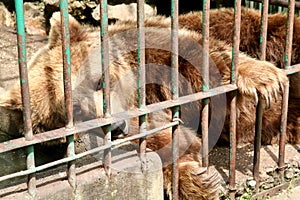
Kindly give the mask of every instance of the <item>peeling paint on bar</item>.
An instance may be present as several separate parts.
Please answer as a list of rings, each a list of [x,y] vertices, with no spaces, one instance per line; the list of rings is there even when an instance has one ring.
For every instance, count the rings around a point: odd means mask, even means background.
[[[239,54],[241,5],[241,0],[235,0],[234,21],[234,34],[232,52],[232,61],[231,84],[209,89],[209,16],[210,0],[203,0],[203,22],[202,26],[203,48],[202,72],[203,82],[202,92],[180,97],[178,93],[178,0],[171,0],[171,32],[172,56],[171,65],[172,99],[162,102],[146,106],[145,89],[145,44],[144,21],[144,0],[138,0],[137,22],[138,30],[138,102],[139,108],[116,114],[111,114],[110,102],[109,61],[107,0],[100,0],[101,38],[101,51],[102,73],[98,75],[103,81],[102,87],[103,91],[103,105],[104,117],[83,122],[73,125],[73,114],[71,78],[70,37],[68,30],[68,0],[60,0],[62,24],[62,34],[64,73],[64,80],[66,123],[66,127],[35,135],[32,134],[32,127],[30,115],[30,102],[26,61],[26,51],[25,32],[22,0],[15,0],[16,6],[17,32],[19,61],[23,109],[23,117],[25,128],[25,137],[0,143],[0,153],[23,147],[27,147],[27,170],[0,177],[0,181],[21,176],[28,175],[28,190],[31,195],[35,196],[35,177],[34,173],[63,163],[68,163],[68,181],[73,188],[76,184],[75,161],[80,158],[104,150],[104,168],[109,177],[111,173],[111,150],[126,142],[136,139],[140,139],[139,155],[142,162],[142,170],[146,168],[146,137],[164,129],[172,127],[173,138],[172,145],[173,174],[172,179],[172,199],[178,199],[178,131],[180,127],[178,119],[179,115],[179,106],[186,103],[202,100],[204,108],[202,112],[203,156],[203,165],[208,167],[208,98],[221,94],[229,92],[231,96],[230,127],[230,159],[229,182],[230,198],[234,199],[236,188],[235,182],[236,154],[236,105],[237,99],[236,72],[239,62],[238,58]],[[266,56],[267,13],[269,4],[280,5],[284,7],[289,7],[289,16],[287,20],[287,35],[284,60],[286,74],[292,74],[300,72],[300,64],[290,66],[293,26],[294,8],[300,8],[300,2],[275,0],[253,1],[263,3],[259,5],[263,12],[261,22],[260,50],[261,54],[260,59],[264,60]],[[67,136],[68,147],[67,152],[68,157],[36,167],[34,161],[34,144],[55,140]],[[105,134],[104,145],[76,155],[74,151],[74,134],[90,130],[101,126]],[[111,141],[111,124],[117,122],[126,120],[135,117],[139,117],[139,127],[140,133],[117,141]],[[286,85],[283,93],[280,146],[278,164],[280,172],[283,173],[284,167],[284,151],[287,115],[289,87]],[[146,130],[146,114],[161,110],[171,108],[174,121],[163,126],[150,130]],[[253,172],[258,180],[260,135],[256,139],[256,146]],[[261,131],[262,102],[260,100],[257,109],[257,132]]]
[[[66,129],[71,129],[74,127],[73,120],[73,111],[72,94],[71,75],[71,71],[70,40],[69,28],[68,5],[68,0],[60,0],[60,9],[62,33],[62,46],[63,64],[63,68],[64,90],[65,109],[66,121]],[[68,163],[67,173],[68,177],[68,181],[72,188],[75,188],[76,183],[75,161]],[[75,155],[74,135],[67,136],[67,156],[70,157]]]
[[[0,177],[0,182],[9,179],[22,176],[41,171],[54,166],[73,161],[92,154],[114,147],[118,147],[118,146],[130,141],[144,137],[152,135],[159,131],[178,125],[179,122],[173,122],[166,124],[163,126],[150,130],[146,131],[142,134],[135,135],[128,137],[124,139],[121,139],[114,141],[110,144],[108,144],[88,150],[82,153],[77,154],[71,157],[69,157],[58,160],[42,165],[39,166],[32,169],[28,169],[20,172],[18,172]]]
[[[179,96],[178,81],[178,71],[179,67],[178,58],[178,50],[179,46],[178,39],[178,5],[179,1],[177,0],[171,0],[171,51],[172,49],[171,56],[171,72],[172,94],[172,100],[177,100]],[[176,125],[172,127],[172,199],[177,200],[179,199],[179,192],[178,188],[179,176],[178,166],[179,148],[179,129],[180,129],[179,125]],[[172,116],[173,120],[175,120],[179,119],[179,106],[174,106],[176,107],[172,107]]]
[[[256,114],[255,133],[255,137],[254,141],[255,141],[254,147],[253,168],[253,175],[254,179],[256,182],[256,189],[258,189],[260,181],[259,177],[260,161],[261,138],[262,125],[263,111],[263,101],[260,97],[256,108]],[[268,12],[269,4],[268,0],[264,0],[262,4],[263,6],[261,13],[262,13],[261,17],[260,32],[260,60],[265,60],[266,58],[266,50],[267,38],[268,18]]]
[[[289,92],[289,83],[287,83],[284,87],[282,102],[281,118],[280,131],[279,152],[278,164],[279,172],[283,181],[284,178],[284,174],[285,146],[286,139],[287,119],[288,110]],[[295,11],[295,0],[289,0],[288,3],[288,13],[286,29],[286,35],[287,33],[286,40],[285,51],[284,53],[285,57],[284,64],[284,68],[286,69],[290,68],[291,62],[291,58],[293,34],[293,30]]]
[[[147,105],[145,109],[135,109],[120,113],[114,114],[109,118],[99,118],[79,123],[75,125],[73,130],[62,128],[57,129],[34,135],[32,141],[26,141],[24,137],[0,143],[0,154],[15,149],[25,147],[30,145],[35,144],[41,143],[53,140],[68,136],[74,134],[83,132],[104,126],[131,118],[138,117],[138,116],[166,109],[202,99],[211,97],[233,91],[237,89],[236,85],[229,84],[211,89],[210,91],[204,92],[195,93],[190,95],[180,97],[176,100],[169,100],[149,105]]]
[[[202,50],[203,48],[202,55],[202,79],[203,77],[202,91],[209,91],[209,17],[210,5],[210,1],[205,0],[203,1],[202,22]],[[204,167],[208,167],[209,163],[208,153],[209,144],[208,139],[208,135],[209,113],[209,100],[207,99],[203,99],[202,102],[201,126],[202,128],[201,133],[202,131],[202,141],[203,145],[202,150],[202,162]]]
[[[295,6],[295,0],[289,0],[288,3],[289,6],[288,9],[287,25],[286,34],[287,35],[286,40],[284,52],[284,68],[288,68],[291,64],[291,53],[292,49],[293,31],[294,20]]]
[[[229,191],[230,197],[231,199],[235,199],[236,186],[236,146],[237,148],[236,141],[236,126],[237,104],[237,91],[232,91],[231,93],[230,112],[230,131],[229,135],[230,143],[229,161],[230,159],[229,174]],[[236,76],[237,70],[239,63],[239,53],[240,33],[241,11],[241,2],[240,0],[236,0],[235,2],[234,15],[234,32],[232,48],[232,57],[231,80],[231,84],[235,84],[236,82]]]
[[[103,85],[102,83],[103,99],[103,108],[104,118],[110,118],[111,116],[110,95],[110,88],[109,67],[109,54],[108,33],[108,21],[107,4],[107,0],[101,0],[100,3],[100,18],[101,24],[100,28],[101,50],[101,55],[102,73],[102,77]],[[111,174],[111,149],[109,148],[104,151],[104,168],[106,172],[106,173],[109,177]],[[109,124],[102,127],[102,128],[105,135],[104,140],[104,144],[109,145],[111,144],[111,124]]]
[[[283,69],[287,75],[290,75],[300,72],[300,64],[296,64],[296,65],[291,66],[287,68]]]
[[[138,8],[137,11],[137,18],[138,36],[137,41],[138,39],[138,44],[137,42],[138,48],[138,107],[141,109],[145,108],[146,104],[146,88],[145,84],[146,80],[145,63],[145,37],[144,16],[144,0],[138,0],[137,3]],[[146,167],[147,162],[146,157],[146,148],[147,144],[146,141],[146,137],[141,137],[139,141],[139,155],[141,162],[141,168],[143,172],[146,170],[147,166]],[[139,129],[140,133],[144,133],[146,130],[146,115],[141,115],[143,116],[139,116]]]
[[[15,0],[16,15],[17,29],[17,37],[18,55],[18,59],[20,76],[20,80],[22,99],[23,118],[24,122],[25,138],[28,142],[33,139],[32,125],[30,106],[30,98],[28,80],[27,64],[26,57],[26,38],[24,17],[23,4],[23,0]],[[34,197],[36,193],[36,182],[35,173],[30,173],[32,174],[28,174],[28,178],[27,182],[28,192],[30,195]],[[26,161],[27,165],[27,169],[34,169],[35,165],[34,152],[34,146],[28,146],[26,150],[27,150],[27,157]]]

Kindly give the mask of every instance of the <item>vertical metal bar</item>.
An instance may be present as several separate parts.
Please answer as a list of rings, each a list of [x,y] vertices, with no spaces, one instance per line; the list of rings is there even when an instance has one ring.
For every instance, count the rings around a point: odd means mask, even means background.
[[[259,10],[262,11],[262,5],[263,7],[262,3],[259,3]]]
[[[271,13],[273,13],[274,5],[270,5],[269,9],[269,13],[273,14]]]
[[[250,6],[250,1],[249,0],[245,0],[246,6],[246,8],[249,8]]]
[[[252,1],[250,1],[250,8],[253,9],[254,7],[254,2]]]
[[[204,91],[208,91],[209,89],[209,16],[210,4],[210,0],[204,0],[203,3],[202,25],[202,49],[203,47],[202,56],[202,76],[203,80],[202,89]],[[202,152],[203,166],[208,167],[209,163],[208,152],[208,132],[209,110],[209,99],[203,99],[202,102],[202,109],[201,122],[202,132],[203,148]]]
[[[108,118],[111,117],[110,100],[110,90],[109,69],[109,55],[108,34],[108,21],[107,4],[107,0],[101,0],[100,5],[100,15],[101,25],[100,29],[101,47],[101,54],[102,76],[103,85],[102,83],[103,98],[103,107],[104,117]],[[108,149],[104,151],[104,168],[106,172],[106,173],[109,177],[111,173],[111,149]],[[111,125],[103,126],[103,130],[105,135],[104,140],[104,144],[111,144]]]
[[[236,142],[236,130],[237,98],[237,91],[235,91],[231,93],[233,94],[230,104],[230,159],[229,180],[230,199],[235,199],[236,185]],[[231,79],[231,83],[234,84],[236,83],[236,74],[239,63],[239,54],[240,34],[241,12],[241,0],[237,0],[236,2],[235,0],[234,15],[234,31],[232,51],[232,62]]]
[[[256,182],[256,189],[258,189],[259,185],[259,178],[260,156],[261,142],[261,138],[262,120],[262,107],[263,101],[264,100],[260,99],[257,104],[256,110],[256,114],[255,133],[254,149],[253,168],[253,175],[254,179]]]
[[[71,73],[71,68],[70,45],[69,25],[68,10],[68,0],[60,0],[60,10],[61,20],[62,44],[63,66],[64,89],[65,112],[66,118],[66,130],[73,128],[73,111],[72,96]],[[68,181],[72,188],[75,188],[76,182],[75,161],[73,161],[68,163],[68,167],[67,171],[68,177]],[[70,157],[75,155],[74,139],[74,135],[72,135],[67,137],[67,145],[68,143],[67,152],[67,156]]]
[[[26,37],[24,21],[23,0],[15,0],[16,17],[17,27],[17,37],[18,55],[18,59],[20,78],[21,92],[22,96],[23,116],[25,135],[25,140],[32,140],[33,138],[32,125],[31,116],[30,103],[30,99],[28,79],[28,75],[26,57]],[[27,158],[26,160],[27,164],[27,169],[34,169],[35,165],[34,146],[27,146]],[[31,196],[35,196],[36,191],[36,180],[35,173],[28,175],[27,185],[28,187],[28,191]]]
[[[295,4],[295,0],[289,0],[288,3],[289,4],[288,9],[287,26],[286,35],[286,40],[284,54],[284,68],[286,68],[290,67],[291,63],[291,53],[292,49],[293,31],[294,20]]]
[[[283,95],[282,100],[281,120],[280,131],[279,151],[278,164],[279,171],[282,181],[284,177],[284,168],[285,162],[284,164],[285,152],[286,133],[287,125],[287,117],[288,109],[289,91],[289,84],[287,83],[284,87]]]
[[[254,162],[253,169],[253,175],[256,182],[256,186],[258,190],[259,184],[259,176],[260,158],[261,138],[262,121],[263,111],[263,106],[262,108],[263,101],[260,97],[259,99],[256,110],[256,117],[255,136],[254,153],[254,157],[253,164]],[[267,36],[268,14],[269,2],[268,0],[264,0],[262,4],[262,10],[260,30],[260,59],[265,61],[266,57],[266,50]]]
[[[172,0],[171,3],[171,59],[171,71],[172,93],[172,99],[176,99],[179,97],[178,84],[178,45],[179,45],[178,40],[178,0]],[[178,185],[179,177],[178,165],[179,149],[179,128],[181,128],[177,125],[172,127],[172,199],[177,200],[179,199]],[[179,118],[179,106],[175,106],[172,110],[173,120],[175,120]]]
[[[264,0],[262,4],[262,14],[261,18],[260,35],[260,60],[265,60],[266,58],[266,49],[267,37],[268,19],[268,14],[269,2],[268,0]]]
[[[145,108],[146,104],[145,81],[145,37],[144,16],[144,0],[138,0],[137,3],[137,14],[138,40],[138,44],[137,42],[138,48],[138,107],[141,109]],[[146,168],[146,148],[147,144],[146,141],[146,137],[142,137],[139,141],[139,154],[141,162],[141,166],[143,172]],[[139,117],[139,127],[140,133],[144,133],[146,130],[146,115],[143,115]]]
[[[288,82],[284,87],[282,104],[281,121],[280,131],[279,152],[279,157],[278,162],[279,172],[281,176],[282,180],[284,176],[284,169],[285,147],[286,133],[287,125],[288,103],[289,89],[288,85],[290,84]],[[284,68],[289,68],[291,64],[291,55],[293,39],[293,28],[294,22],[295,4],[295,0],[289,0],[288,3],[289,4],[288,11],[286,37],[285,49],[284,54]]]

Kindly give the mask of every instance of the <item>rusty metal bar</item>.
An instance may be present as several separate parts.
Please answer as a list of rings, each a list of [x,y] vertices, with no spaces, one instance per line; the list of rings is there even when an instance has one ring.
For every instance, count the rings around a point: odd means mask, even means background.
[[[138,107],[141,109],[145,108],[146,104],[146,100],[145,77],[145,37],[144,16],[144,0],[138,0],[137,3],[137,14],[138,40],[138,44],[137,42],[138,48]],[[145,171],[146,167],[146,148],[147,144],[146,141],[146,137],[142,137],[139,141],[139,155],[141,162],[141,167],[142,171]],[[141,115],[143,116],[139,116],[139,127],[140,133],[142,133],[146,131],[146,115]]]
[[[269,0],[269,4],[280,6],[285,7],[289,7],[289,2],[285,0]],[[294,2],[295,4],[295,8],[296,8],[300,9],[300,2]],[[253,0],[251,1],[258,2],[262,2],[265,0]]]
[[[109,118],[100,118],[87,121],[76,124],[74,130],[69,130],[62,128],[34,135],[32,141],[26,141],[24,137],[0,143],[0,153],[2,153],[31,145],[49,141],[57,139],[78,133],[83,132],[104,126],[131,118],[137,117],[148,113],[170,108],[195,101],[215,96],[236,90],[238,89],[236,85],[229,84],[225,85],[211,89],[206,92],[200,92],[180,97],[176,100],[169,100],[149,105],[147,105],[145,109],[135,109],[120,113],[114,114]]]
[[[254,148],[253,173],[254,179],[256,182],[256,189],[258,189],[259,185],[259,177],[260,159],[261,139],[262,122],[263,114],[263,101],[261,97],[260,96],[256,109],[256,114],[255,135],[255,141]],[[262,3],[262,10],[260,29],[260,60],[265,60],[266,58],[266,48],[267,38],[268,18],[268,14],[269,4],[268,0],[264,0]]]
[[[60,10],[61,20],[62,44],[63,66],[64,91],[65,110],[66,120],[66,129],[71,129],[74,127],[73,122],[73,109],[72,96],[71,73],[71,67],[70,46],[69,23],[68,24],[69,19],[68,14],[68,0],[60,0]],[[72,188],[75,188],[76,182],[75,162],[70,162],[67,167],[68,181]],[[75,135],[71,135],[67,137],[67,156],[75,156],[74,136]]]
[[[285,155],[285,145],[286,139],[287,121],[288,106],[289,96],[289,83],[287,83],[284,87],[282,102],[281,119],[280,132],[279,149],[278,166],[280,175],[283,181],[284,175],[284,171],[285,161],[284,163]]]
[[[158,132],[159,131],[170,128],[179,124],[178,120],[175,122],[171,122],[162,126],[145,132],[141,134],[134,135],[126,138],[113,141],[111,144],[108,144],[88,150],[82,153],[77,154],[71,157],[69,157],[58,160],[36,167],[35,168],[22,171],[0,177],[0,182],[9,179],[22,176],[40,171],[44,170],[51,167],[65,163],[76,160],[88,155],[94,154],[109,148],[116,147],[126,142],[132,141],[133,140],[141,138],[139,137],[144,137],[152,135]]]
[[[231,91],[232,97],[230,104],[230,154],[229,179],[229,185],[230,197],[231,199],[235,199],[236,186],[236,146],[237,148],[236,139],[236,125],[237,103],[237,91],[233,91],[232,93]],[[239,63],[239,54],[240,34],[241,12],[241,2],[242,1],[239,0],[235,1],[234,14],[234,32],[232,48],[232,59],[231,80],[231,84],[235,84],[236,82],[236,76],[237,70]]]
[[[291,187],[291,182],[283,182],[283,183],[272,188],[267,190],[265,190],[252,196],[251,199],[252,200],[260,200],[266,198],[266,197],[269,198],[278,194],[278,191],[281,191],[286,190]],[[297,179],[294,179],[292,184],[294,188],[295,187],[300,185],[300,178],[295,178]]]
[[[289,83],[287,83],[284,87],[282,103],[281,118],[280,132],[279,151],[278,165],[280,176],[281,174],[282,181],[284,177],[284,169],[285,147],[286,136],[287,122],[288,106],[289,90]],[[287,19],[286,38],[285,48],[284,55],[284,68],[286,69],[290,68],[291,61],[291,57],[293,38],[294,12],[295,14],[295,0],[289,0],[288,3],[289,7],[288,8],[288,15]]]
[[[291,56],[293,37],[293,28],[294,22],[295,4],[295,0],[289,0],[288,3],[289,3],[288,12],[287,23],[286,38],[284,54],[284,68],[286,68],[290,67],[291,61]]]
[[[23,117],[24,125],[24,130],[25,140],[28,141],[33,140],[32,123],[31,119],[30,100],[27,64],[26,57],[26,37],[24,21],[23,0],[15,0],[16,17],[17,27],[17,35],[18,57],[19,70],[20,78],[20,82],[22,98]],[[27,158],[26,156],[27,169],[30,170],[35,168],[35,163],[34,148],[32,145],[27,147]],[[31,196],[35,196],[36,190],[36,178],[34,173],[29,173],[27,183],[28,188],[28,192]]]
[[[286,74],[289,75],[290,75],[300,72],[300,64],[296,64],[296,65],[291,66],[287,68],[283,69]]]
[[[204,0],[203,2],[202,23],[202,49],[203,47],[202,54],[202,79],[203,77],[202,90],[204,92],[209,90],[209,18],[210,4],[210,0]],[[202,130],[202,140],[203,144],[202,155],[202,162],[204,167],[208,167],[209,163],[208,150],[209,146],[208,139],[208,135],[209,113],[209,99],[203,99],[202,102],[201,126]]]
[[[179,46],[178,39],[178,5],[179,1],[177,0],[172,0],[171,3],[171,52],[171,72],[172,94],[172,98],[173,100],[177,100],[179,96],[178,79],[178,67],[179,69],[178,60],[178,44]],[[179,180],[178,161],[179,155],[179,129],[180,129],[179,125],[176,125],[172,127],[172,199],[177,200],[179,199],[179,188],[178,184]],[[172,108],[172,114],[173,120],[178,120],[179,118],[179,106],[176,106]]]
[[[102,83],[103,99],[103,109],[104,117],[106,118],[110,118],[111,116],[110,101],[110,90],[109,69],[109,60],[108,29],[108,19],[107,4],[107,0],[101,0],[100,3],[100,18],[101,24],[100,28],[101,48],[101,57],[102,73],[102,77],[103,85]],[[104,168],[108,176],[110,176],[111,172],[110,165],[111,167],[111,149],[107,149],[104,153]],[[104,140],[104,144],[111,144],[111,124],[110,124],[103,127],[102,128],[105,135]]]
[[[264,0],[262,4],[262,10],[260,30],[260,60],[265,60],[266,58],[266,49],[267,37],[268,19],[268,18],[269,0]]]
[[[262,121],[262,116],[263,112],[262,107],[263,109],[263,99],[260,98],[260,99],[257,104],[256,109],[256,115],[255,130],[255,134],[254,149],[253,168],[253,175],[254,179],[256,182],[256,189],[258,189],[259,185],[259,176],[260,158],[261,140]]]

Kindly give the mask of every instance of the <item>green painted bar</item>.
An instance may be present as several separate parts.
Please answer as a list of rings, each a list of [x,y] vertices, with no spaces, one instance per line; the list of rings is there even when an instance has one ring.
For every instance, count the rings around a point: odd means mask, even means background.
[[[264,100],[260,97],[257,105],[256,112],[255,134],[255,136],[254,155],[253,162],[253,174],[254,180],[257,182],[256,187],[258,187],[260,182],[259,174],[260,162],[261,137],[262,127],[263,109],[262,105]],[[260,60],[265,60],[266,58],[266,50],[267,38],[268,18],[269,0],[264,0],[263,3],[259,3],[262,4],[261,13],[261,17],[260,22],[261,22],[260,29]]]
[[[174,100],[178,99],[179,95],[178,82],[178,71],[179,67],[178,58],[178,50],[179,46],[178,39],[178,27],[179,27],[178,23],[179,7],[178,5],[179,1],[177,0],[171,0],[171,56],[171,75],[172,95],[172,99]],[[179,128],[181,128],[177,125],[172,127],[172,199],[177,200],[179,199],[179,186],[178,188],[179,180],[178,162],[179,152]],[[178,120],[179,118],[179,106],[174,106],[176,107],[172,107],[172,116],[173,120]]]
[[[289,91],[289,83],[287,83],[284,87],[282,105],[281,116],[280,131],[279,152],[278,164],[279,172],[281,176],[282,180],[284,180],[285,150],[286,136],[288,111]],[[287,69],[291,68],[291,57],[293,38],[293,34],[295,10],[295,0],[289,0],[288,3],[288,15],[286,25],[286,40],[284,52],[284,68]]]
[[[236,187],[236,156],[237,153],[236,129],[237,103],[237,91],[232,91],[231,93],[230,108],[230,129],[229,138],[230,142],[229,159],[230,163],[229,170],[229,189],[230,199],[235,199]],[[234,33],[232,47],[232,53],[231,80],[231,84],[236,84],[236,71],[238,67],[239,63],[239,51],[240,35],[241,13],[241,0],[235,0],[234,3],[234,26],[233,31]],[[251,7],[251,3],[250,1],[250,5]]]
[[[145,36],[144,15],[144,0],[138,0],[137,3],[137,26],[138,30],[137,31],[138,63],[138,107],[143,110],[146,106],[146,89],[145,82],[146,78],[145,61]],[[146,171],[147,166],[146,149],[147,144],[146,141],[146,137],[141,137],[139,141],[139,155],[141,162],[141,167],[142,171]],[[139,132],[143,134],[146,130],[146,115],[141,115],[143,116],[139,116]]]
[[[17,27],[17,38],[18,54],[18,58],[20,77],[20,81],[22,97],[23,113],[24,129],[25,139],[29,141],[33,139],[32,124],[31,118],[30,103],[30,98],[28,80],[28,76],[26,56],[26,41],[25,24],[24,19],[23,0],[15,0],[16,17]],[[26,150],[27,150],[27,159],[26,157],[27,169],[30,170],[35,169],[34,146],[28,146]],[[36,180],[35,175],[33,172],[32,174],[28,174],[28,178],[27,182],[28,192],[33,198],[36,193]]]
[[[100,3],[100,18],[101,24],[100,29],[101,51],[102,76],[102,80],[103,82],[102,86],[103,96],[103,108],[104,118],[110,118],[111,116],[110,101],[110,94],[109,63],[109,59],[108,28],[108,21],[107,4],[107,0],[101,0]],[[104,168],[106,172],[106,173],[109,177],[111,174],[111,168],[110,170],[111,162],[111,148],[104,150]],[[102,128],[105,135],[104,140],[104,144],[106,145],[110,145],[111,143],[111,124],[108,125],[103,127]]]
[[[66,129],[72,129],[74,125],[73,124],[73,106],[72,95],[71,72],[71,66],[70,43],[69,25],[68,6],[68,0],[60,0],[60,9],[62,29],[62,45],[63,63],[63,67],[64,89],[65,106],[66,122]],[[76,183],[75,161],[73,161],[68,163],[67,173],[68,175],[68,181],[72,188],[75,188]],[[67,156],[70,157],[75,156],[74,134],[67,137]]]

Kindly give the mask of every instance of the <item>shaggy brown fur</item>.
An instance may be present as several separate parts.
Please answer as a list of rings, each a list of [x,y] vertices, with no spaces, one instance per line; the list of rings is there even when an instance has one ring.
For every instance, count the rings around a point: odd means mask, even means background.
[[[270,61],[280,68],[283,68],[284,64],[284,50],[286,35],[286,24],[287,16],[281,13],[268,15],[267,45],[266,52],[266,60]],[[240,50],[255,58],[259,58],[260,54],[260,19],[261,15],[258,10],[247,9],[243,8],[241,15]],[[300,94],[300,73],[291,76],[290,83],[290,97],[288,115],[288,129],[287,133],[288,137],[288,142],[293,143],[299,143],[300,141],[299,123],[300,115],[300,106],[299,102]],[[232,44],[234,20],[234,13],[233,9],[223,9],[212,10],[210,13],[210,36],[225,41],[230,44]],[[271,109],[265,111],[263,122],[263,133],[268,139],[262,141],[268,144],[278,141],[272,137],[278,138],[279,131],[280,103],[276,103]],[[179,17],[179,22],[182,27],[199,32],[202,31],[202,12],[193,12]],[[293,40],[291,62],[292,65],[300,63],[300,17],[294,17],[294,25]]]
[[[49,45],[40,50],[29,64],[29,86],[31,97],[31,104],[33,127],[34,134],[64,126],[62,58],[60,36],[60,19],[59,14],[55,14],[51,20],[52,27],[50,33]],[[110,40],[110,66],[112,113],[120,112],[136,106],[137,99],[135,85],[137,81],[136,69],[138,65],[137,60],[136,42],[137,34],[132,25],[128,24],[117,24],[109,28]],[[254,122],[253,112],[255,99],[261,94],[267,101],[271,101],[280,91],[280,85],[286,84],[287,78],[285,74],[270,63],[256,60],[240,53],[240,66],[237,72],[237,84],[241,102],[238,103],[238,126],[238,136],[246,137],[249,142],[252,135],[248,133]],[[89,55],[99,58],[99,54],[93,52],[99,45],[98,33],[90,33],[80,26],[77,21],[70,16],[70,22],[72,81],[75,93],[79,87],[85,88],[86,96],[90,95],[98,117],[102,117],[102,103],[96,99],[102,96],[102,90],[96,92],[101,68],[98,63],[93,63],[93,59]],[[181,126],[180,149],[187,150],[182,152],[179,159],[180,183],[180,199],[217,199],[218,179],[213,170],[208,174],[204,173],[206,169],[202,168],[200,156],[201,143],[195,132],[188,128]],[[149,66],[146,75],[150,81],[158,77],[162,81],[161,85],[149,84],[146,89],[147,95],[147,103],[155,103],[172,98],[169,86],[169,72],[156,67],[150,63],[166,66],[170,66],[171,61],[170,54],[170,29],[146,28],[146,62]],[[196,32],[180,29],[179,34],[179,73],[184,78],[179,79],[180,95],[201,91],[202,86],[201,67],[201,48],[197,48],[202,42],[201,35]],[[230,80],[231,56],[231,47],[220,41],[211,39],[209,54],[212,61],[209,68],[213,70],[214,62],[221,75],[220,80],[214,75],[210,81],[213,86],[220,84],[228,84]],[[171,190],[171,166],[169,162],[170,152],[168,145],[171,139],[171,131],[167,129],[148,138],[148,147],[158,151],[164,163],[164,187],[169,195]],[[21,99],[19,85],[17,84],[0,99],[0,106],[21,111]],[[157,127],[166,121],[170,121],[169,111],[157,115],[151,114],[148,119],[149,128]],[[131,122],[132,128],[130,133],[135,135],[136,119]],[[192,115],[182,119],[186,122],[193,121]],[[188,113],[194,113],[193,107],[186,107]],[[167,151],[159,151],[162,147],[167,147]],[[198,102],[196,106],[201,106],[201,102]],[[219,73],[211,71],[212,75]],[[80,105],[82,99],[77,99]],[[93,94],[86,92],[91,90]],[[191,141],[191,136],[195,136]]]
[[[269,15],[267,50],[267,59],[274,63],[279,67],[283,67],[283,58],[285,37],[286,35],[285,30],[286,16],[281,14]],[[241,37],[240,50],[244,51],[255,58],[259,58],[259,35],[260,15],[259,11],[248,9],[242,9],[241,32]],[[233,34],[233,9],[221,9],[210,11],[210,37],[211,39],[210,48],[215,49],[215,38],[225,41],[228,45],[232,42]],[[287,142],[292,143],[300,143],[299,123],[300,113],[300,106],[299,102],[300,94],[300,73],[291,76],[290,87],[290,97],[288,115],[288,119]],[[239,143],[244,143],[253,142],[254,137],[255,117],[255,103],[249,99],[244,99],[243,103],[239,103],[239,119],[237,123],[237,138]],[[270,103],[272,104],[271,108],[264,110],[262,136],[262,144],[268,144],[277,143],[279,138],[281,107],[281,97],[277,102],[273,99]],[[202,33],[202,12],[192,12],[187,14],[179,16],[179,24],[181,28],[185,28]],[[300,54],[297,53],[300,46],[300,41],[298,37],[300,30],[300,19],[295,17],[292,59],[292,64],[300,62]],[[145,25],[149,27],[161,27],[166,28],[170,27],[170,18],[166,18],[161,16],[157,16],[146,19]],[[255,76],[247,76],[247,78],[263,78],[265,74],[269,74],[268,69],[261,68],[257,72]],[[221,138],[228,142],[228,130],[229,124],[225,124]],[[124,26],[129,25],[134,26],[135,22],[131,21],[117,22]],[[212,58],[218,66],[220,65],[215,58]],[[240,91],[244,89],[240,88]]]
[[[267,44],[266,53],[266,60],[272,62],[279,68],[283,68],[284,64],[284,51],[286,36],[286,22],[287,18],[285,14],[278,13],[276,14],[272,14],[268,16]],[[261,16],[260,11],[256,10],[243,8],[241,15],[240,50],[255,58],[259,58],[260,54],[260,18]],[[233,9],[228,9],[223,8],[219,9],[213,10],[210,13],[210,36],[225,41],[230,44],[231,42],[232,44],[234,20],[234,13]],[[187,14],[186,14],[179,17],[179,22],[181,27],[200,32],[202,31],[202,12],[192,12]],[[291,65],[300,63],[300,18],[295,16],[294,20],[293,43],[292,48]],[[299,82],[300,78],[300,72],[298,74],[291,76],[291,89],[290,96],[293,97],[300,98],[300,86]]]

